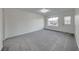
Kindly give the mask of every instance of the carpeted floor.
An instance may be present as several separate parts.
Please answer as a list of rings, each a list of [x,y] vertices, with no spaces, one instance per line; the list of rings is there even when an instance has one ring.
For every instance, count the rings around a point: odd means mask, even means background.
[[[4,46],[2,50],[5,51],[76,51],[77,50],[77,46],[76,41],[74,37],[75,36],[70,34],[59,32],[47,30],[41,30],[39,31],[33,32],[31,33],[18,36],[11,38],[8,39],[4,41]]]

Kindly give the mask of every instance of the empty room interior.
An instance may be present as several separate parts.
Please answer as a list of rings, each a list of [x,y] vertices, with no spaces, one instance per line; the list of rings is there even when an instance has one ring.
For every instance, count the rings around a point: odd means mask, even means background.
[[[79,9],[77,8],[0,8],[0,50],[3,51],[79,51]]]

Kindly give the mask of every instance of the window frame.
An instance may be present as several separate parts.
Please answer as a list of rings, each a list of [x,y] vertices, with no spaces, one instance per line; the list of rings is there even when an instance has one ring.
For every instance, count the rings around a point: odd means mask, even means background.
[[[64,24],[66,25],[70,25],[71,23],[71,21],[72,17],[70,16],[65,16],[64,19]]]
[[[51,26],[59,26],[58,20],[59,22],[59,17],[57,15],[56,17],[52,17],[48,18],[48,22],[47,20],[48,24],[46,25]],[[50,19],[50,20],[49,21],[49,19]],[[56,20],[55,21],[55,19],[56,19]]]

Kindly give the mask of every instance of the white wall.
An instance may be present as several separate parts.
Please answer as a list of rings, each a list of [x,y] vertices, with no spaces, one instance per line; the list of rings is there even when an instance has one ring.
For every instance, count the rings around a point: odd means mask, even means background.
[[[44,21],[43,16],[36,14],[31,13],[24,11],[16,9],[4,9],[4,13],[5,17],[4,15],[5,19],[5,38],[14,37],[12,36],[21,35],[22,34],[31,32],[43,29],[44,25]]]
[[[78,47],[79,49],[79,8],[75,9],[75,35]]]
[[[2,40],[3,42],[3,22],[2,15],[3,15],[2,12],[3,14],[1,7],[0,9],[0,51],[2,49],[3,45]]]
[[[51,16],[55,17],[53,16],[58,16],[59,18],[59,26],[58,27],[52,26],[47,26],[47,21],[48,17],[50,17],[49,15],[47,18],[46,16],[45,23],[45,28],[53,30],[65,32],[70,33],[74,33],[74,16],[75,12],[74,9],[70,9],[72,10],[69,10],[65,12],[59,13],[55,13],[51,15]],[[69,25],[65,25],[64,22],[64,17],[67,16],[71,16],[72,17],[71,20],[71,24]]]

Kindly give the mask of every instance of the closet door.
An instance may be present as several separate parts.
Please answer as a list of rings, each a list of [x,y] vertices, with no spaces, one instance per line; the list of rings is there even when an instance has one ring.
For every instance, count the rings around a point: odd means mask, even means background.
[[[74,18],[75,22],[75,36],[78,47],[78,51],[79,49],[79,8],[76,8],[75,11],[75,20]]]

